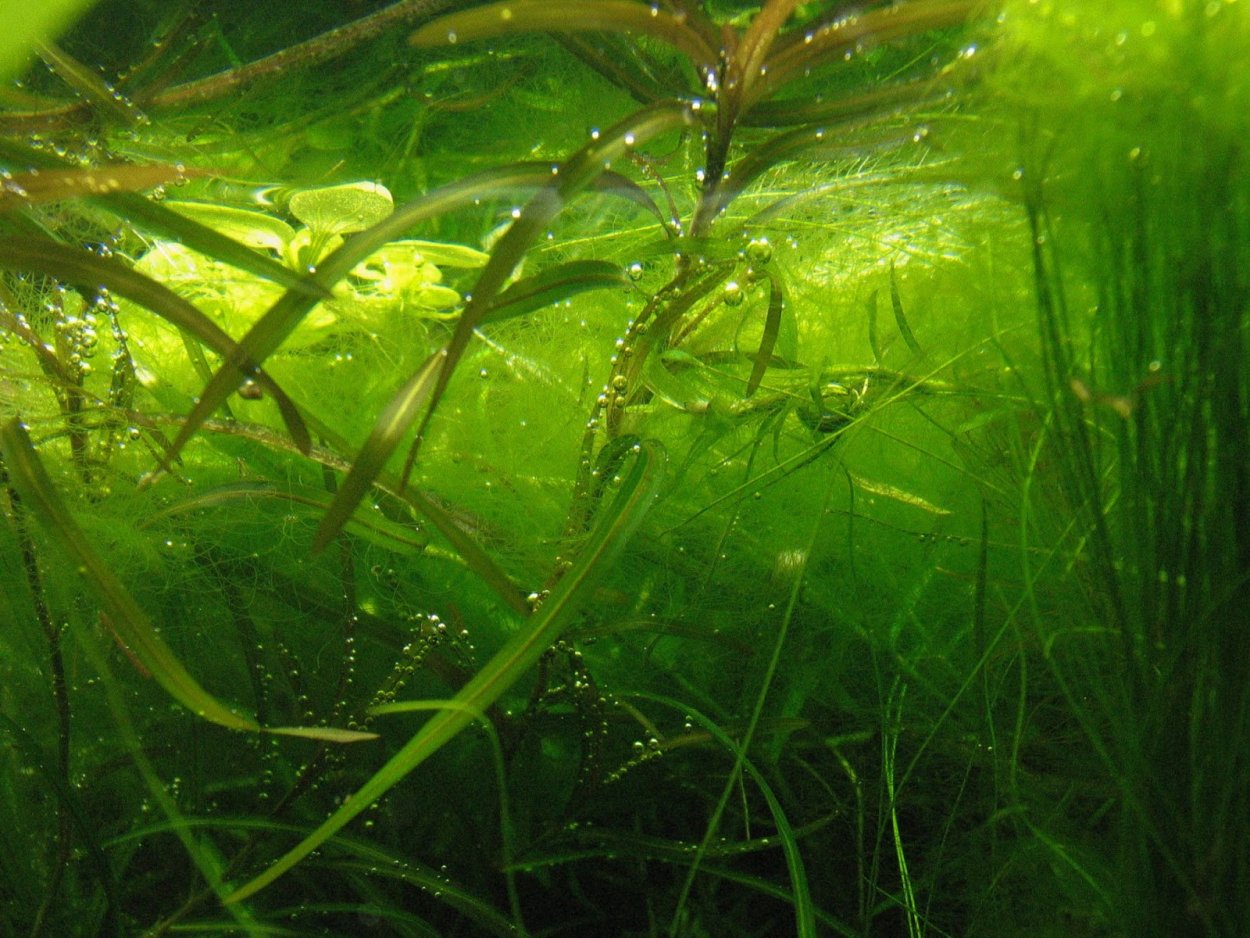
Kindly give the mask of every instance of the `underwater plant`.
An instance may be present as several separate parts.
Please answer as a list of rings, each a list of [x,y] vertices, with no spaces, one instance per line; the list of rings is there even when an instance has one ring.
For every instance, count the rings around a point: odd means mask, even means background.
[[[991,935],[1236,934],[1247,920],[1244,858],[1247,685],[1235,597],[1246,576],[1246,257],[1240,82],[1225,75],[1247,33],[1236,5],[1117,0],[1105,21],[1074,3],[551,0],[368,3],[257,10],[221,3],[101,2],[60,37],[41,24],[21,80],[0,95],[0,622],[0,821],[25,851],[0,852],[1,931],[23,934],[348,934]],[[1195,94],[1157,115],[1150,102],[1184,81]],[[1177,135],[1210,142],[1198,156],[1168,149]]]

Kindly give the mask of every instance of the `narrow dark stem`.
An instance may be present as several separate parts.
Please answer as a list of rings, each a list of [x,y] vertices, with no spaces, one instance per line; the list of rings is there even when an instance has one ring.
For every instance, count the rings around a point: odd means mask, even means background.
[[[49,647],[48,661],[51,674],[51,687],[58,728],[56,754],[58,775],[68,791],[70,762],[70,707],[63,658],[60,646],[60,632],[53,620],[46,601],[36,550],[27,525],[26,514],[19,495],[10,485],[6,467],[0,459],[0,485],[6,489],[16,532],[24,571],[31,595],[34,611]],[[55,903],[71,852],[71,817],[68,804],[62,799],[58,802],[56,845],[54,866],[45,897],[36,914],[30,934],[32,938],[44,933],[48,913]]]
[[[258,80],[276,76],[294,67],[309,67],[340,56],[355,46],[378,36],[390,28],[404,22],[434,15],[451,5],[451,0],[401,0],[374,13],[248,64],[197,80],[179,85],[142,103],[152,108],[162,108],[203,102],[221,97]]]
[[[313,66],[332,59],[402,23],[432,16],[451,5],[452,0],[402,0],[367,16],[242,66],[178,85],[155,95],[135,94],[136,103],[144,108],[153,110],[198,104],[220,98],[263,79],[275,77],[293,68]],[[60,129],[89,121],[94,111],[89,101],[36,112],[13,112],[0,116],[0,133],[16,133]]]

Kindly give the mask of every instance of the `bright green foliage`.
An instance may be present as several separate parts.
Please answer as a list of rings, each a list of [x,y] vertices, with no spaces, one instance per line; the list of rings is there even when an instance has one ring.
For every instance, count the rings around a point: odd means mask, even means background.
[[[1246,155],[1250,11],[1233,2],[876,0],[856,5],[788,0],[540,0],[218,5],[104,1],[0,105],[0,755],[0,934],[172,934],[1068,936],[1216,936],[1250,934],[1250,654],[1239,599],[1250,581],[1250,184]]]

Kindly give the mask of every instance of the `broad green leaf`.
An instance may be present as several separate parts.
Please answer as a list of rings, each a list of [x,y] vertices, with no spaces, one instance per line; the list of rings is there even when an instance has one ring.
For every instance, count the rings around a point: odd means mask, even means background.
[[[285,222],[269,214],[211,202],[165,201],[164,206],[175,213],[187,217],[253,249],[272,250],[280,254],[295,237],[295,230]]]
[[[288,204],[289,211],[313,232],[319,235],[346,234],[358,232],[377,224],[390,215],[394,209],[393,197],[386,188],[376,183],[358,182],[349,184],[300,191],[292,195]]]
[[[463,245],[434,242],[416,239],[406,239],[388,243],[385,249],[410,250],[418,254],[423,262],[430,263],[440,267],[469,268],[482,267],[489,259],[489,254]]]
[[[87,195],[88,200],[104,207],[129,224],[148,232],[179,242],[204,254],[289,288],[320,299],[329,299],[331,294],[309,279],[269,257],[259,253],[206,226],[166,208],[161,204],[134,192],[115,191],[105,194]],[[0,137],[0,164],[6,165],[11,172],[19,174],[32,170],[52,170],[60,172],[81,171],[79,167],[51,153],[22,146],[13,140]]]
[[[610,567],[642,520],[655,497],[663,477],[664,454],[657,444],[645,443],[638,446],[638,453],[612,502],[603,508],[599,519],[574,561],[536,612],[451,700],[452,706],[435,714],[396,754],[316,830],[264,872],[225,898],[228,903],[238,902],[258,892],[299,863],[474,721],[535,665],[545,650],[570,626],[581,607],[587,602],[599,577]]]
[[[300,295],[311,298],[311,304],[332,297],[330,291],[308,277],[204,224],[139,195],[127,193],[121,193],[110,196],[100,197],[96,200],[136,227],[179,242],[203,254],[283,286]]]
[[[337,283],[371,255],[425,220],[457,209],[474,205],[480,199],[495,196],[513,195],[517,189],[532,189],[544,185],[550,178],[550,164],[527,164],[485,171],[428,193],[403,206],[374,227],[350,236],[342,245],[318,261],[316,275],[300,281],[299,287],[290,289],[253,325],[233,355],[227,357],[204,389],[171,447],[171,458],[179,452],[186,442],[235,390],[244,376],[243,371],[249,361],[262,361],[275,350],[305,316]],[[260,256],[230,241],[246,254]]]

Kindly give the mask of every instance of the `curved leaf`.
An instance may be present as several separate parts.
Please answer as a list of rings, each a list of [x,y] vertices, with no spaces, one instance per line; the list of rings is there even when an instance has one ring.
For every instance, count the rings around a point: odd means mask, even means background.
[[[321,299],[330,299],[330,293],[302,275],[286,267],[274,259],[259,253],[204,225],[170,210],[161,204],[134,192],[114,191],[101,194],[81,193],[91,202],[102,206],[135,227],[169,239],[179,241],[201,253],[271,281]],[[50,153],[21,146],[12,140],[0,137],[0,162],[18,170],[19,175],[27,170],[66,172],[80,172],[80,168]],[[199,171],[184,170],[183,175],[195,174]]]

